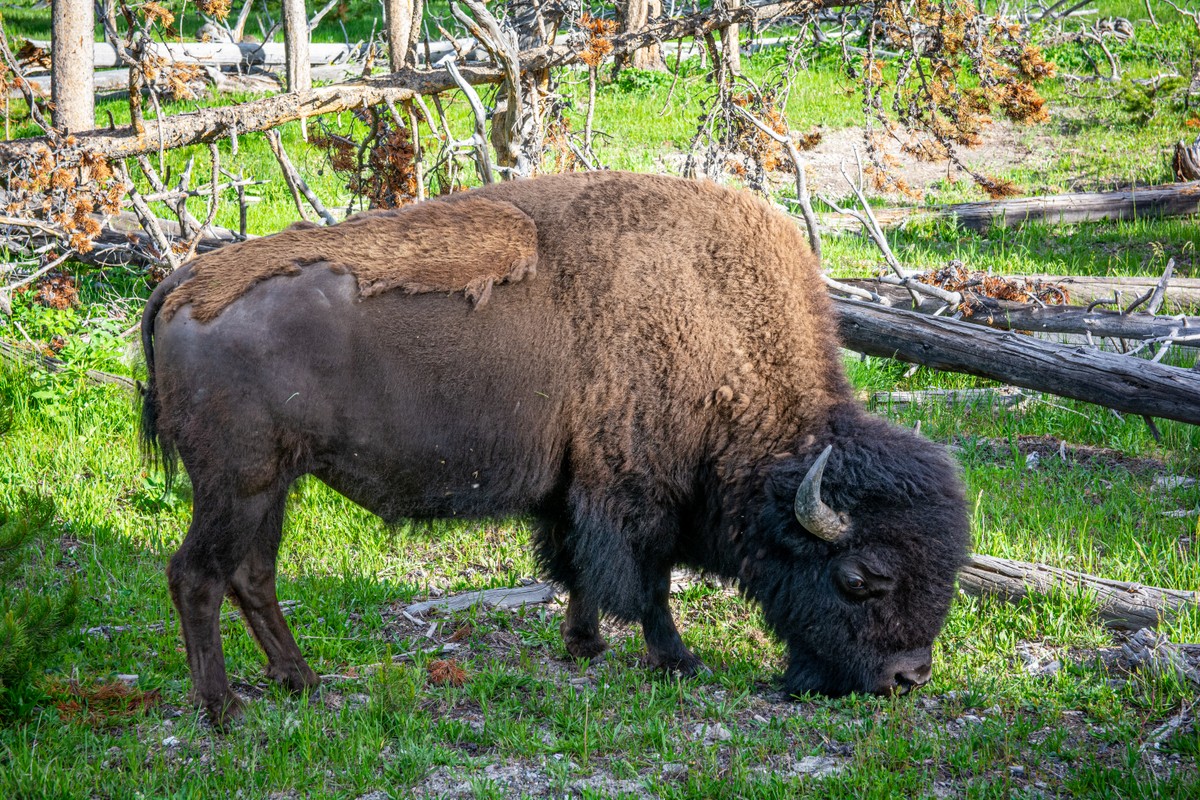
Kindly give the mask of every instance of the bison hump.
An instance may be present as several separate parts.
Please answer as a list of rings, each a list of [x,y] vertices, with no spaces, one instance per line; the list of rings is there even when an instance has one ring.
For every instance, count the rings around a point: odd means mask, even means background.
[[[535,274],[538,257],[536,228],[532,219],[513,204],[468,195],[425,202],[395,210],[365,212],[329,228],[300,223],[276,234],[230,246],[205,255],[188,265],[189,276],[168,296],[160,313],[167,319],[187,304],[195,320],[209,321],[259,283],[273,277],[297,274],[303,266],[317,265],[354,275],[362,298],[397,289],[409,293],[463,293],[477,309],[487,303],[494,284],[515,282]]]

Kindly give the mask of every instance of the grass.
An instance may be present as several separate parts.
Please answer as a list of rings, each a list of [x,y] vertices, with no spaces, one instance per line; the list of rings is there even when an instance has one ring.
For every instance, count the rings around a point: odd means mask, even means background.
[[[387,526],[314,480],[293,488],[280,564],[280,597],[296,602],[289,621],[314,669],[327,677],[320,692],[296,699],[264,684],[261,653],[236,619],[222,622],[228,667],[237,689],[252,698],[247,720],[228,736],[215,734],[186,700],[187,666],[162,570],[186,532],[191,501],[186,479],[170,492],[137,455],[135,405],[118,389],[87,384],[85,368],[130,373],[131,328],[148,288],[141,273],[112,268],[79,272],[80,307],[51,313],[19,294],[0,334],[8,340],[64,338],[69,372],[54,377],[0,363],[0,503],[11,504],[23,491],[55,497],[58,535],[38,564],[81,581],[81,631],[43,685],[50,698],[28,723],[0,730],[0,797],[350,797],[571,795],[685,798],[956,796],[1186,797],[1198,794],[1200,738],[1195,722],[1151,745],[1156,730],[1195,704],[1196,691],[1174,677],[1105,666],[1119,640],[1095,621],[1095,600],[1082,593],[1058,593],[1017,603],[959,597],[937,646],[934,682],[914,698],[782,701],[772,689],[784,652],[763,633],[759,612],[720,586],[702,582],[676,593],[672,605],[687,641],[714,671],[695,680],[672,679],[640,667],[641,632],[618,625],[605,630],[614,649],[600,666],[571,661],[558,634],[562,605],[430,616],[417,626],[399,610],[432,594],[509,585],[536,573],[522,520]],[[1144,423],[1085,404],[1045,397],[1022,406],[874,409],[955,448],[972,502],[972,535],[980,552],[1176,588],[1200,587],[1200,527],[1195,516],[1168,515],[1200,506],[1197,487],[1163,489],[1154,479],[1200,469],[1200,431],[1160,420],[1164,440],[1155,442]],[[1174,256],[1179,274],[1197,276],[1195,220],[1139,220],[1074,226],[1032,226],[977,235],[935,222],[891,234],[899,257],[917,267],[953,260],[1002,272],[1156,274]],[[1166,148],[1189,132],[1184,111],[1163,105],[1151,120],[1124,100],[1086,103],[1052,83],[1053,118],[1015,133],[1045,147],[1002,175],[1034,191],[1167,181]],[[613,166],[663,172],[689,140],[707,87],[697,75],[681,78],[668,104],[669,78],[631,72],[600,87],[596,118],[602,160]],[[833,61],[817,59],[793,88],[788,111],[793,128],[832,131],[858,124],[857,103]],[[856,357],[846,367],[860,392],[981,386],[985,381]],[[319,153],[289,124],[283,136],[298,166],[320,196],[345,205],[345,192]],[[879,256],[855,234],[826,240],[827,260],[843,275],[869,275]],[[266,234],[296,219],[287,191],[274,180],[251,211],[251,231]],[[259,136],[243,136],[233,170],[274,177],[274,160]],[[1155,37],[1139,22],[1138,39],[1161,49],[1125,54],[1133,75],[1152,74],[1155,54],[1177,46],[1178,27]],[[446,646],[468,675],[462,687],[434,684],[428,670],[434,646]],[[1085,459],[1044,456],[1036,469],[1026,468],[1030,449],[1054,452],[1058,441],[1104,449]],[[1200,611],[1163,626],[1171,641],[1200,642]],[[979,198],[974,189],[959,183],[931,186],[929,202]],[[206,173],[205,153],[199,149],[166,154],[175,171],[197,153],[197,173]],[[767,52],[746,60],[752,77],[765,76],[775,56]],[[127,119],[123,101],[101,102],[97,119]],[[1106,12],[1140,18],[1140,3],[1101,3]],[[565,89],[578,117],[584,88],[576,75]],[[1060,668],[1031,673],[1022,654],[1031,652]],[[450,106],[452,125],[468,130],[462,100]],[[362,125],[347,115],[330,123],[345,131]],[[182,102],[163,108],[168,115],[193,108]]]

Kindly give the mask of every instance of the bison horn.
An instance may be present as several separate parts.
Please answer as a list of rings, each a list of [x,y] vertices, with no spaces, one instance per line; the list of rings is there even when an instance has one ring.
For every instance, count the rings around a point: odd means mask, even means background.
[[[848,521],[821,500],[821,481],[825,465],[832,451],[832,445],[826,447],[811,467],[797,490],[794,503],[795,515],[800,524],[814,535],[828,542],[836,542],[848,532]]]

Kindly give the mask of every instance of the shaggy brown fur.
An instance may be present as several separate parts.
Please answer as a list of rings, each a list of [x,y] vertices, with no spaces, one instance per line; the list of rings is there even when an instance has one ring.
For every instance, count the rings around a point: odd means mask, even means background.
[[[532,219],[512,204],[471,197],[451,202],[429,202],[392,211],[362,213],[330,228],[300,222],[279,233],[227,247],[201,257],[190,266],[190,276],[164,302],[162,313],[169,320],[179,308],[190,303],[193,319],[209,322],[258,283],[277,276],[298,274],[303,266],[324,262],[332,271],[353,273],[363,298],[396,288],[410,294],[463,291],[477,308],[487,303],[494,283],[516,282],[537,272],[537,232]]]

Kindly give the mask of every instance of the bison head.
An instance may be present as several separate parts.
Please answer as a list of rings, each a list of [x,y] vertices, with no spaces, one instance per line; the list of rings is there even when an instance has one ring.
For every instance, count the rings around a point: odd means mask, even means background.
[[[966,505],[955,467],[941,448],[915,435],[862,416],[850,432],[834,436],[831,444],[815,443],[777,466],[768,477],[756,551],[747,552],[742,585],[763,607],[767,621],[788,646],[790,662],[783,679],[786,692],[795,695],[812,692],[836,696],[857,692],[886,694],[903,693],[928,681],[932,670],[932,644],[943,625],[951,603],[956,573],[967,557],[969,540]]]

